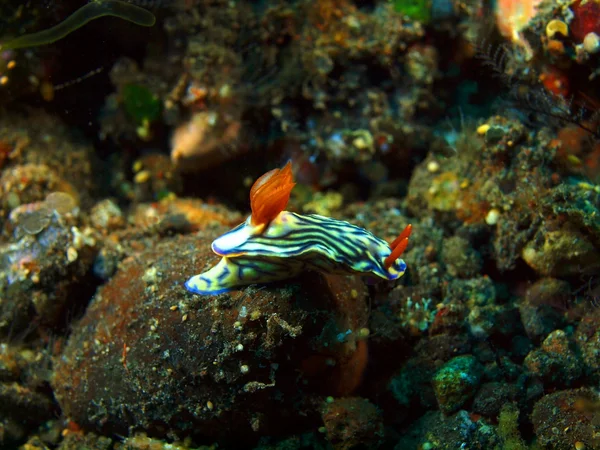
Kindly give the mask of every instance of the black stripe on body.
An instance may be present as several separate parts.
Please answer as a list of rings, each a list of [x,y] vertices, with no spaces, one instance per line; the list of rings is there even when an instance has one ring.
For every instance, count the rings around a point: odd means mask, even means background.
[[[228,258],[229,265],[237,267],[237,279],[241,281],[240,285],[250,284],[254,282],[265,282],[286,279],[299,274],[307,269],[306,265],[301,260],[293,260],[274,258],[267,258],[258,256],[256,257],[242,257]]]
[[[383,266],[383,260],[390,252],[389,244],[362,228],[351,224],[347,222],[316,215],[302,215],[286,212],[292,216],[293,223],[283,223],[274,225],[263,234],[252,236],[245,242],[230,252],[243,255],[234,259],[258,256],[276,258],[299,258],[316,270],[321,270],[333,273],[354,273],[359,272],[375,274],[389,279],[389,275]],[[229,233],[235,232],[241,227],[237,227]],[[276,235],[280,231],[284,231]]]

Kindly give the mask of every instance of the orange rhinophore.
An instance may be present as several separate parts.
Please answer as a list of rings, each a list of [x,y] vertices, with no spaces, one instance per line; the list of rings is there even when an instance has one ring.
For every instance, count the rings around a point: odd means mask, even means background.
[[[269,223],[286,207],[292,190],[295,185],[293,178],[291,162],[289,162],[281,169],[274,169],[261,176],[254,184],[251,189],[250,194],[251,209],[252,213],[251,218],[251,224],[255,226]]]
[[[384,267],[389,268],[403,253],[407,247],[409,241],[409,237],[412,231],[412,225],[409,223],[397,238],[391,243],[390,247],[392,250],[391,254],[384,260]]]

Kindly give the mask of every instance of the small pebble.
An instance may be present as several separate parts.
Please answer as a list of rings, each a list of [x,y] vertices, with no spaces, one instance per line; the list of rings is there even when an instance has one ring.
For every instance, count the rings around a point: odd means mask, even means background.
[[[48,195],[45,200],[45,205],[50,209],[56,211],[59,215],[63,215],[71,212],[76,208],[77,204],[74,198],[70,195],[66,193],[62,192],[53,192]]]
[[[77,260],[78,256],[78,254],[77,250],[73,247],[69,247],[67,250],[67,260],[71,263]]]
[[[25,213],[23,217],[20,221],[20,225],[23,230],[28,234],[34,235],[39,233],[47,227],[50,222],[52,212],[43,206],[39,208],[39,209],[26,214]]]
[[[595,32],[589,32],[584,38],[583,42],[583,46],[586,52],[590,54],[594,54],[600,50],[600,38]]]
[[[435,173],[439,171],[440,167],[439,163],[436,161],[429,161],[427,165],[427,170],[431,173]]]
[[[151,175],[149,171],[145,170],[144,170],[137,173],[134,178],[134,182],[137,184],[141,184],[147,182],[150,178]]]
[[[492,208],[488,213],[486,216],[485,220],[488,225],[493,226],[491,225],[496,225],[500,216],[500,212],[497,208]]]
[[[481,124],[477,129],[477,134],[481,135],[485,135],[488,130],[490,129],[490,125],[488,124]]]

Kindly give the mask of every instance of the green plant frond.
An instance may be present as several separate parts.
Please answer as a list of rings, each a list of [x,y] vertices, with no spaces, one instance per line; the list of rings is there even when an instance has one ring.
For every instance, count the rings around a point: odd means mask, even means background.
[[[105,16],[114,16],[134,23],[141,26],[150,27],[154,25],[156,20],[154,15],[150,11],[135,5],[118,0],[98,0],[88,3],[80,8],[68,17],[62,22],[51,28],[34,33],[23,35],[0,45],[0,49],[6,50],[47,45],[55,42],[59,40],[93,20]]]

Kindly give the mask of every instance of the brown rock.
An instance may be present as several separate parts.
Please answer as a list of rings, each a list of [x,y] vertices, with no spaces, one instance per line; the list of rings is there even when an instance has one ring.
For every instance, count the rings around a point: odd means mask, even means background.
[[[265,434],[283,433],[318,425],[319,411],[313,408],[313,394],[324,391],[348,394],[360,384],[368,353],[361,329],[367,323],[366,287],[358,277],[326,277],[316,274],[308,274],[298,279],[262,287],[253,286],[216,296],[198,296],[186,291],[183,284],[188,277],[211,266],[218,258],[210,252],[210,239],[203,235],[174,238],[125,260],[113,278],[99,290],[80,323],[75,326],[63,355],[57,363],[53,384],[56,396],[65,414],[82,427],[108,433],[127,434],[130,426],[142,429],[154,436],[177,435],[202,435],[214,438],[247,440]]]

